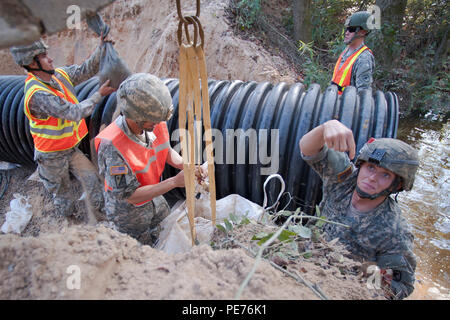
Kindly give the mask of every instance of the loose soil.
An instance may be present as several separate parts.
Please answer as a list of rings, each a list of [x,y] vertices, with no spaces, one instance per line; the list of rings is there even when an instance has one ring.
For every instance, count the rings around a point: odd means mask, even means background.
[[[0,202],[0,224],[4,224],[6,212],[10,210],[9,203],[17,193],[27,196],[33,215],[31,220],[21,235],[12,234],[0,235],[0,299],[233,299],[242,283],[255,263],[254,255],[247,250],[257,253],[258,244],[250,238],[269,227],[254,223],[237,227],[233,232],[236,242],[232,244],[227,236],[217,230],[213,236],[214,247],[206,245],[195,247],[188,253],[170,255],[146,245],[141,245],[134,239],[117,231],[105,222],[92,227],[86,224],[86,210],[82,201],[77,204],[73,217],[64,218],[57,215],[51,201],[51,197],[40,182],[29,180],[34,170],[29,168],[13,169],[8,189]],[[313,253],[310,258],[283,259],[272,256],[260,261],[254,275],[242,294],[241,299],[320,299],[308,286],[272,267],[271,261],[319,288],[330,299],[383,299],[378,292],[367,288],[366,281],[359,273],[361,265],[347,257],[344,249],[337,244],[327,247],[325,243],[306,241],[299,244]],[[81,278],[80,290],[71,290],[70,281],[74,266],[79,270]],[[81,196],[79,184],[74,180],[74,196]]]

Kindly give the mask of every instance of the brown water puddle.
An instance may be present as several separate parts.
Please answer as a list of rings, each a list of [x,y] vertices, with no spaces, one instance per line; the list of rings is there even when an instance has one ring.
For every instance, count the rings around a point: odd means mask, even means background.
[[[400,119],[398,138],[412,145],[419,151],[420,163],[413,190],[399,194],[398,201],[404,215],[413,226],[414,242],[415,246],[414,251],[417,257],[416,281],[415,290],[408,299],[450,299],[450,208],[450,123],[431,122],[423,120]]]

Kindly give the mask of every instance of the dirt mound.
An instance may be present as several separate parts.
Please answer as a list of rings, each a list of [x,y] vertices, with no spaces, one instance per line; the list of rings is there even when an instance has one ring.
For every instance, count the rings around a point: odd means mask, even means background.
[[[16,235],[1,235],[0,250],[1,261],[0,276],[0,299],[233,299],[240,285],[253,266],[254,260],[241,249],[215,250],[206,245],[196,247],[190,252],[185,254],[169,255],[148,246],[142,246],[136,240],[103,226],[98,227],[74,226],[57,233],[43,234],[38,237],[20,237]],[[241,299],[319,299],[308,288],[276,270],[264,260],[258,266],[254,275],[242,294]],[[320,269],[306,265],[302,267],[314,278],[322,278],[323,288],[332,299],[364,299],[371,298],[367,289],[353,280],[345,280]],[[79,287],[74,279],[79,274]]]
[[[217,231],[214,238],[214,250],[208,246],[195,247],[190,253],[170,255],[147,246],[140,245],[136,240],[103,225],[92,227],[85,225],[86,210],[82,201],[78,202],[73,217],[61,218],[55,211],[50,196],[41,183],[28,179],[35,170],[24,168],[11,170],[12,176],[7,191],[0,201],[0,224],[4,223],[9,204],[15,193],[26,195],[34,216],[21,235],[0,235],[0,299],[232,299],[255,263],[254,255],[236,245],[230,245],[229,238]],[[260,262],[253,277],[241,296],[244,299],[318,299],[311,289],[275,268],[267,261],[272,261],[321,289],[329,299],[380,299],[376,292],[367,288],[365,279],[360,278],[356,269],[359,264],[343,256],[343,250],[336,245],[331,249],[318,242],[314,244],[307,241],[301,244],[303,253],[306,249],[313,254],[308,258],[300,257],[287,261],[271,256]],[[255,253],[258,247],[251,237],[265,230],[259,225],[250,225],[233,229],[233,235],[243,246]],[[80,277],[80,289],[70,290],[70,279],[78,270]],[[75,198],[79,198],[82,192],[78,183],[73,183],[72,191]]]
[[[215,233],[216,251],[206,245],[195,247],[190,253],[171,255],[141,244],[135,240],[104,225],[93,227],[85,225],[85,210],[82,204],[78,204],[74,217],[64,218],[58,216],[42,183],[26,180],[34,171],[30,169],[14,169],[8,190],[0,202],[0,225],[4,222],[5,216],[14,193],[26,194],[32,207],[33,217],[21,236],[9,234],[0,236],[0,299],[233,299],[240,286],[252,268],[256,260],[246,250],[232,246],[217,248],[219,241],[227,240],[222,235]],[[316,285],[331,299],[380,299],[375,291],[367,289],[366,282],[352,271],[357,263],[348,259],[332,261],[331,250],[317,250],[322,254],[314,254],[308,259],[301,258],[287,264],[287,269],[299,275],[309,282]],[[242,294],[241,299],[320,299],[310,288],[274,268],[266,259],[259,263],[254,275]],[[249,248],[255,248],[255,241],[250,240],[255,231],[249,227],[240,229],[236,238]],[[74,278],[78,273],[80,281],[78,290]],[[74,187],[73,194],[77,196],[81,191]]]

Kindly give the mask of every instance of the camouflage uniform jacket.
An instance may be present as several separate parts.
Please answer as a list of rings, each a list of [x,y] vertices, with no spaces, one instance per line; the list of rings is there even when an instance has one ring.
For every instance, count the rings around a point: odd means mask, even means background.
[[[96,104],[99,103],[102,97],[98,92],[94,93],[91,97],[77,104],[73,104],[59,97],[44,91],[37,91],[32,97],[29,104],[32,115],[38,118],[44,119],[51,116],[72,121],[79,121],[91,114]],[[97,47],[93,54],[82,64],[63,67],[62,68],[68,75],[74,87],[75,86],[97,74],[99,68],[101,53],[100,47]],[[35,159],[46,158],[53,158],[66,155],[72,152],[71,150],[66,150],[58,152],[44,153],[35,150]],[[62,91],[57,82],[52,79],[48,82],[39,79],[52,88]],[[54,74],[58,79],[63,76],[57,73]]]
[[[413,243],[413,236],[410,230],[410,226],[402,216],[400,208],[394,200],[389,197],[376,208],[369,212],[354,215],[348,214],[351,203],[352,195],[356,186],[358,170],[350,160],[346,153],[338,152],[330,149],[325,145],[317,155],[309,157],[302,155],[303,159],[318,173],[323,182],[323,196],[320,206],[321,214],[325,215],[329,220],[346,224],[348,228],[329,223],[324,225],[324,230],[329,241],[337,237],[351,252],[362,260],[376,262],[381,269],[392,269],[394,273],[394,278],[391,283],[391,289],[397,299],[402,299],[409,295],[414,289],[416,258],[412,251]]]
[[[358,91],[365,89],[370,89],[373,81],[373,74],[375,67],[375,60],[373,54],[368,50],[363,51],[353,64],[350,85],[356,87]],[[350,57],[353,53],[361,48],[365,44],[363,44],[354,51],[347,50],[342,57],[341,63],[339,67],[341,67],[348,57]]]
[[[100,175],[104,177],[106,182],[112,189],[104,191],[105,205],[108,220],[113,221],[120,231],[128,234],[139,240],[142,244],[153,244],[159,233],[159,223],[170,213],[170,209],[166,201],[163,196],[156,197],[151,201],[140,206],[136,206],[126,201],[136,190],[140,185],[139,181],[122,155],[110,141],[106,140],[102,140],[98,147],[98,166]],[[123,116],[119,116],[115,121],[119,128],[134,142],[147,147],[156,139],[156,135],[144,131],[147,143],[145,143],[130,131]],[[111,167],[124,167],[125,165],[127,169],[125,174],[111,175]]]

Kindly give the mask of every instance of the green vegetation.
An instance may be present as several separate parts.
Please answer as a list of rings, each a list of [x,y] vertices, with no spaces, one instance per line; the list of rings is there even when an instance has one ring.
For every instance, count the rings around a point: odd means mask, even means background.
[[[348,226],[340,223],[327,220],[325,216],[322,216],[317,205],[316,208],[316,216],[307,215],[300,211],[300,208],[294,211],[290,211],[284,210],[276,213],[272,216],[266,216],[259,222],[249,220],[245,214],[243,217],[238,217],[230,213],[229,219],[224,219],[223,223],[215,225],[225,237],[219,237],[218,243],[213,241],[211,244],[213,248],[221,248],[226,244],[242,240],[244,242],[253,241],[257,244],[258,248],[265,247],[262,257],[267,258],[277,255],[281,258],[288,260],[294,260],[301,256],[306,259],[312,256],[311,250],[303,248],[299,251],[299,242],[306,241],[311,241],[315,243],[323,242],[323,232],[322,228],[325,223],[336,224],[348,228]],[[279,217],[283,217],[288,220],[280,227],[269,221],[276,221]],[[243,226],[248,226],[249,233],[243,232],[235,232],[246,228]],[[310,221],[307,225],[303,225],[303,218]],[[247,239],[237,239],[239,236]]]
[[[389,2],[396,9],[381,11],[381,29],[372,31],[366,39],[366,43],[373,52],[376,60],[376,68],[374,76],[374,90],[395,91],[399,95],[401,111],[405,113],[418,113],[423,114],[429,112],[449,114],[449,94],[450,90],[449,77],[448,37],[450,12],[447,0],[390,0],[382,2]],[[302,0],[311,2],[311,42],[306,43],[301,41],[297,43],[298,53],[303,61],[301,68],[305,84],[319,83],[322,88],[329,85],[335,62],[345,46],[343,42],[345,19],[354,12],[367,9],[378,2],[374,0]],[[236,23],[242,31],[257,26],[258,20],[265,2],[261,0],[235,0]],[[292,29],[294,24],[292,10],[285,10],[282,20],[285,29],[284,33],[294,41]],[[402,3],[407,4],[399,10],[397,5]]]
[[[401,25],[391,23],[384,20],[381,13],[381,30],[373,30],[366,40],[366,44],[371,48],[374,53],[376,61],[376,70],[374,76],[374,88],[378,90],[396,92],[400,98],[400,106],[405,113],[425,113],[432,109],[434,113],[449,113],[449,107],[448,94],[450,90],[449,77],[449,63],[447,43],[449,8],[447,1],[417,0],[408,0]],[[299,52],[303,54],[307,51],[305,69],[305,80],[307,84],[315,82],[325,86],[333,70],[334,64],[345,45],[343,44],[344,32],[343,25],[348,14],[365,8],[369,5],[375,4],[375,1],[352,1],[321,0],[314,1],[312,21],[313,26],[312,43],[307,44],[299,43]],[[366,5],[361,8],[356,6],[362,3]]]
[[[235,5],[237,24],[239,28],[243,30],[251,28],[254,25],[261,10],[261,0],[241,0],[235,1]]]

